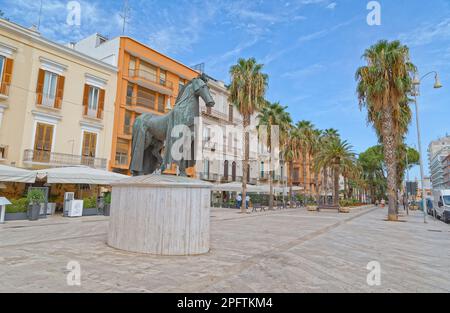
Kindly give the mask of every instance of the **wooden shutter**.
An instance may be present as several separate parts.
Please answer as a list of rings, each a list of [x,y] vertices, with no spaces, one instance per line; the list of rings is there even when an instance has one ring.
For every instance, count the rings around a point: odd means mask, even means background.
[[[86,132],[84,133],[83,142],[83,148],[82,155],[85,157],[90,157],[94,158],[96,154],[97,134],[93,133]]]
[[[43,96],[43,92],[45,75],[45,71],[41,69],[39,69],[37,85],[36,91],[37,97],[37,104],[40,105],[42,104]]]
[[[96,155],[96,150],[97,138],[97,134],[92,133],[90,137],[90,144],[89,151],[90,149],[89,156],[94,158]]]
[[[45,129],[44,144],[44,151],[49,152],[51,152],[53,137],[53,126],[51,125],[46,125]]]
[[[65,77],[63,76],[58,76],[57,88],[56,93],[55,108],[60,109],[62,105],[62,102],[64,93]]]
[[[100,89],[99,92],[99,98],[97,114],[97,118],[101,119],[103,116],[104,107],[105,101],[105,91],[104,89]]]
[[[88,108],[89,96],[90,86],[86,84],[85,84],[84,88],[83,103],[83,115],[87,115],[88,113]]]
[[[11,83],[12,79],[13,63],[15,62],[11,59],[7,58],[5,60],[5,64],[3,76],[1,80],[0,94],[8,95],[8,89]]]

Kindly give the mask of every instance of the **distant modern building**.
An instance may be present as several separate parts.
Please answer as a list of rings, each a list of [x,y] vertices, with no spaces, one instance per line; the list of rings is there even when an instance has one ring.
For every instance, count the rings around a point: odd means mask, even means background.
[[[28,29],[0,18],[0,164],[36,169],[41,168],[84,165],[105,170],[110,156],[114,114],[114,104],[117,72],[116,67],[44,38],[34,29]]]
[[[450,136],[446,136],[430,143],[428,150],[428,155],[430,167],[430,176],[433,189],[441,189],[445,188],[445,184],[446,182],[444,177],[445,169],[444,160],[449,156],[450,152]]]

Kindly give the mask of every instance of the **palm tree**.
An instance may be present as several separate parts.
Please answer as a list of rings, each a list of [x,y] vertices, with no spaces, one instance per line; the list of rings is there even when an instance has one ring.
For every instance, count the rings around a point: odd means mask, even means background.
[[[248,128],[250,125],[251,116],[264,104],[264,97],[268,84],[268,77],[266,74],[262,73],[263,65],[258,63],[253,57],[247,60],[243,59],[239,59],[236,65],[232,66],[230,70],[231,80],[229,101],[234,104],[243,117],[243,126],[245,134],[244,147],[243,177],[242,184],[242,195],[243,201],[241,209],[242,214],[246,212],[246,203],[245,199],[247,194],[247,190],[249,155],[249,135]]]
[[[372,123],[378,134],[383,146],[383,151],[387,172],[387,186],[389,205],[388,220],[393,221],[398,221],[397,208],[397,161],[396,152],[401,132],[405,130],[402,124],[402,107],[412,90],[412,78],[417,69],[410,61],[408,47],[403,45],[398,41],[389,42],[383,39],[365,51],[364,56],[368,65],[359,68],[356,73],[356,79],[358,82],[357,90],[360,106],[367,108],[368,114],[368,122]]]
[[[272,162],[273,144],[274,144],[272,136],[278,129],[279,142],[280,147],[283,147],[286,140],[287,135],[289,127],[292,121],[288,112],[286,112],[287,107],[281,106],[279,102],[274,103],[266,102],[266,105],[262,109],[258,117],[259,121],[258,128],[259,130],[262,126],[266,127],[267,135],[267,140],[266,144],[268,148],[270,161],[269,162],[269,184],[270,188],[269,199],[269,209],[272,210],[273,208],[273,191]],[[275,128],[276,125],[279,129]]]
[[[320,149],[321,149],[331,140],[335,139],[339,139],[340,137],[338,130],[331,128],[323,131],[321,137],[320,136],[319,141]],[[316,164],[316,171],[322,171],[323,177],[322,187],[323,191],[327,197],[329,190],[329,173],[331,174],[330,170],[326,165],[322,168],[317,168],[317,161]]]
[[[307,181],[307,174],[308,158],[310,157],[309,153],[312,138],[313,134],[314,126],[310,121],[302,121],[298,122],[296,126],[299,133],[300,143],[299,147],[301,150],[302,161],[303,175],[304,195],[307,196],[307,189],[310,191],[310,188],[307,188],[308,182]]]
[[[289,191],[289,201],[291,202],[291,206],[293,206],[292,197],[293,199],[293,189],[292,191],[293,183],[294,161],[299,159],[300,155],[298,147],[300,142],[300,135],[298,129],[294,125],[290,125],[288,134],[286,142],[284,146],[284,157],[289,166],[289,175],[288,179]]]
[[[314,129],[311,134],[309,145],[309,154],[313,162],[310,162],[310,173],[314,173],[315,196],[316,200],[316,204],[319,205],[320,198],[319,183],[319,178],[320,172],[321,170],[314,166],[314,160],[316,160],[319,153],[322,147],[321,143],[322,131],[317,129]]]
[[[339,138],[333,138],[328,140],[321,150],[317,156],[316,163],[318,168],[322,168],[327,167],[332,168],[333,172],[333,205],[339,206],[339,181],[341,173],[341,170],[352,167],[355,162],[355,155],[352,151],[352,148],[347,141],[343,141]]]

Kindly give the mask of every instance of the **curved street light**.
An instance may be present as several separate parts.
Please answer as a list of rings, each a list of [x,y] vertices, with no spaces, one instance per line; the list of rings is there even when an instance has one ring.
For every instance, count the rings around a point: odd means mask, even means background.
[[[422,154],[421,135],[420,131],[418,103],[417,98],[420,94],[420,85],[423,79],[432,74],[436,75],[435,76],[435,80],[434,89],[439,89],[443,87],[440,81],[439,75],[436,71],[432,71],[420,77],[416,75],[412,82],[416,89],[414,93],[414,98],[416,114],[416,121],[418,142],[419,154],[420,166],[420,170],[422,189],[422,201],[424,217],[424,223],[427,223],[427,216],[426,197],[426,193],[424,175],[424,170]]]

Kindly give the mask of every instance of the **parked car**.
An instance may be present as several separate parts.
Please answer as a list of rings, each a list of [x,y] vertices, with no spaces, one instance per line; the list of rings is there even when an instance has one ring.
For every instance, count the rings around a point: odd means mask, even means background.
[[[444,222],[447,223],[450,219],[450,191],[449,189],[445,190],[441,190],[434,190],[433,193],[433,208],[436,212],[436,216]]]

